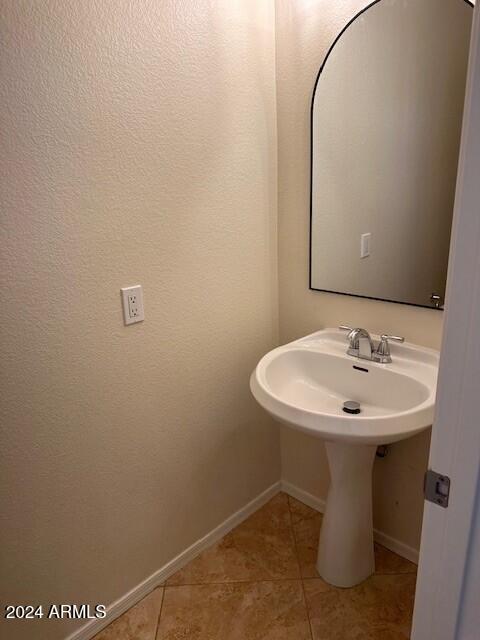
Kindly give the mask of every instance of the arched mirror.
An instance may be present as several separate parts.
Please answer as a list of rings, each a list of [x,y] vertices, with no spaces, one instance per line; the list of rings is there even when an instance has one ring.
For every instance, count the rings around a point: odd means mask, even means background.
[[[466,0],[377,0],[360,12],[340,33],[324,60],[314,87],[311,115],[311,188],[310,289],[319,290],[441,309],[444,298],[464,99],[470,31],[473,13],[472,4]]]

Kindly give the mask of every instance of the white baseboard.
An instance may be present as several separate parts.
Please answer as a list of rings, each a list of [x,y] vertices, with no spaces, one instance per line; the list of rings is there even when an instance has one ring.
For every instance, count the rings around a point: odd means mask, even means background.
[[[317,497],[310,493],[301,489],[295,485],[287,481],[281,480],[281,491],[300,501],[313,509],[323,514],[325,511],[326,501]]]
[[[248,517],[256,511],[281,490],[281,482],[276,482],[210,532],[197,541],[134,588],[107,607],[107,614],[105,618],[90,621],[68,636],[65,640],[90,640],[96,634],[125,612],[158,586],[193,559],[204,550],[211,546]]]
[[[418,550],[405,544],[399,540],[392,537],[377,529],[374,529],[374,537],[375,541],[390,550],[416,564],[418,564],[419,552]],[[310,493],[303,490],[289,482],[281,480],[281,490],[319,512],[324,513],[326,504],[325,500],[317,497]]]
[[[374,539],[379,544],[400,556],[418,565],[419,559],[419,550],[414,548],[387,534],[377,529],[374,529]]]

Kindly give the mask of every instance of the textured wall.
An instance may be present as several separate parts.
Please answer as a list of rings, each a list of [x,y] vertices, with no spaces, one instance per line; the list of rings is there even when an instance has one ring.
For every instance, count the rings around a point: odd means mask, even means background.
[[[309,160],[309,110],[314,81],[327,50],[342,27],[362,8],[369,3],[364,0],[312,0],[305,2],[290,0],[276,0],[278,159],[279,201],[279,250],[280,338],[283,343],[319,329],[344,323],[365,327],[375,334],[383,332],[404,335],[410,341],[434,348],[439,348],[442,328],[442,312],[316,292],[308,290]],[[389,458],[375,462],[375,524],[386,533],[416,548],[419,542],[423,502],[422,495],[423,473],[428,458],[429,432],[393,446]],[[320,441],[284,428],[282,432],[282,474],[284,479],[324,499],[328,488],[328,470],[323,445]]]
[[[0,451],[2,603],[110,602],[130,589],[279,478],[279,430],[256,405],[248,389],[249,375],[259,357],[277,342],[276,260],[276,161],[273,6],[270,1],[86,0],[4,0],[0,5],[1,52],[0,115],[3,137],[1,158],[2,288],[8,307],[2,317],[2,434]],[[37,640],[63,638],[74,624],[44,621],[9,625],[2,638]],[[136,283],[144,284],[146,321],[124,328],[118,289]]]

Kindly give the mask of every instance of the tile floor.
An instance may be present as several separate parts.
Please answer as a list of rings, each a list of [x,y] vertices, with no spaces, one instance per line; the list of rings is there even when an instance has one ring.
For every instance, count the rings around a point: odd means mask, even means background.
[[[376,545],[376,574],[360,585],[351,589],[336,589],[319,578],[315,568],[316,552],[322,516],[297,500],[280,493],[221,540],[167,580],[165,586],[156,589],[96,636],[94,640],[405,640],[409,638],[416,579],[416,566],[382,547]]]

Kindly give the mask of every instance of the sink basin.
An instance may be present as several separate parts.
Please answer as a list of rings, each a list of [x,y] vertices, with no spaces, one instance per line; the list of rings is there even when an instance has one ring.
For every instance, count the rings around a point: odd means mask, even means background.
[[[347,355],[346,333],[336,329],[325,329],[273,350],[261,359],[251,377],[250,384],[253,395],[261,406],[277,419],[293,428],[323,439],[326,444],[331,480],[319,546],[317,569],[326,581],[337,586],[350,587],[362,581],[374,572],[371,474],[377,446],[408,438],[431,425],[433,420],[439,356],[438,352],[408,343],[391,345],[392,363],[382,364]],[[344,402],[353,400],[360,404],[360,414],[348,414],[343,411]]]
[[[251,390],[258,403],[275,417],[293,427],[325,439],[366,444],[386,444],[412,436],[432,424],[438,364],[438,352],[406,343],[391,346],[392,363],[380,364],[347,355],[345,333],[334,329],[327,329],[273,350],[261,359],[251,378]],[[343,403],[346,399],[360,402],[361,413],[356,416],[342,412]]]

